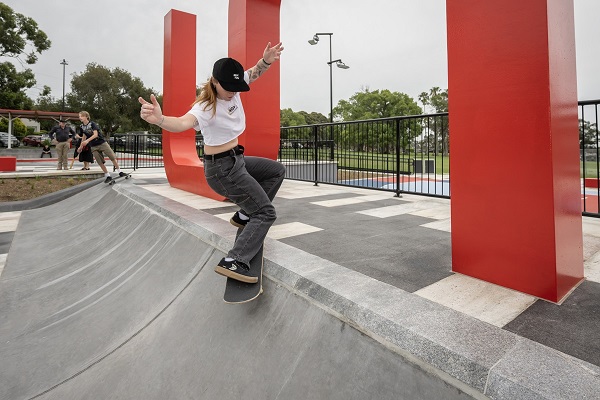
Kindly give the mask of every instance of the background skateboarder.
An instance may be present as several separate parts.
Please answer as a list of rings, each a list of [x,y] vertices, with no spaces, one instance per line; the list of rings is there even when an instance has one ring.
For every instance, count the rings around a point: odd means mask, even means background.
[[[103,171],[106,178],[104,183],[109,183],[112,179],[112,178],[105,165],[105,155],[109,158],[120,177],[126,176],[127,174],[121,171],[114,153],[104,138],[97,124],[90,120],[90,114],[86,111],[81,111],[79,114],[79,118],[82,124],[80,128],[83,138],[78,149],[79,154],[84,150],[85,146],[89,146],[96,161]]]
[[[208,184],[214,191],[236,203],[241,209],[230,219],[233,225],[244,228],[236,240],[234,246],[218,264],[214,271],[220,274],[243,282],[252,283],[257,282],[260,271],[251,271],[249,267],[250,261],[260,249],[269,229],[276,219],[276,213],[272,201],[283,181],[286,167],[276,161],[266,158],[243,156],[243,146],[238,145],[238,136],[242,134],[245,128],[245,115],[239,92],[250,91],[249,85],[261,76],[280,55],[284,48],[280,42],[272,47],[269,41],[264,51],[263,56],[256,65],[245,71],[239,62],[231,58],[224,58],[215,62],[211,78],[203,86],[200,94],[189,111],[184,115],[179,117],[163,115],[155,96],[151,94],[149,102],[140,97],[141,108],[140,115],[143,119],[171,132],[181,132],[192,128],[203,133],[204,141],[204,171]]]

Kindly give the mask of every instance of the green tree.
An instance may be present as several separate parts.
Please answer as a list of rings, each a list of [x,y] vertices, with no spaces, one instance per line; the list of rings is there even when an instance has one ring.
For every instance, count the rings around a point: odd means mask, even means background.
[[[334,120],[352,121],[376,119],[419,114],[423,111],[412,98],[406,94],[387,90],[381,90],[371,91],[367,88],[354,94],[348,101],[342,99],[333,110]],[[353,148],[357,151],[371,150],[386,153],[391,153],[395,151],[396,142],[398,137],[400,141],[399,145],[402,150],[407,149],[412,139],[421,133],[420,124],[404,124],[398,125],[386,122],[387,123],[375,124],[359,130],[349,126],[340,133],[340,139],[345,145]]]
[[[12,128],[12,135],[20,139],[21,139],[28,134],[28,130],[26,125],[22,122],[20,118],[13,119]],[[8,123],[7,119],[3,118],[0,121],[0,131],[4,132],[8,132]]]
[[[33,72],[29,68],[22,72],[18,72],[13,64],[9,62],[0,63],[0,108],[30,110],[33,106],[33,101],[26,95],[25,91],[35,85],[35,80]]]
[[[433,117],[428,126],[424,128],[424,135],[426,139],[426,144],[429,150],[433,151],[437,154],[442,153],[447,156],[449,152],[449,135],[448,124],[443,117]],[[425,108],[431,107],[435,113],[441,113],[448,112],[448,89],[442,90],[438,87],[434,87],[430,89],[429,93],[423,91],[419,96],[419,100],[423,103]]]
[[[63,110],[62,105],[62,98],[55,98],[52,96],[50,87],[45,85],[42,91],[36,100],[33,108],[40,111],[50,111],[59,112]],[[40,126],[40,130],[49,131],[55,124],[56,126],[56,121],[49,119],[39,119]],[[67,109],[64,111],[73,112],[71,109]],[[71,121],[74,122],[76,123],[78,121]]]
[[[289,108],[280,110],[280,126],[285,127],[293,126],[312,125],[324,123],[328,123],[329,119],[321,113],[313,112],[309,113],[305,111],[294,112],[292,109]]]
[[[141,130],[146,130],[152,133],[160,133],[160,128],[145,122],[139,116],[140,107],[137,99],[141,95],[156,92],[152,89],[146,88],[141,80],[130,73],[120,68],[111,69],[91,62],[83,73],[74,75],[71,81],[71,91],[67,96],[67,103],[70,109],[76,112],[83,110],[88,111],[95,122],[99,123],[103,132],[108,136],[115,132],[123,132]]]
[[[295,113],[291,108],[288,108],[280,110],[280,126],[282,127],[297,126],[306,125],[307,122],[304,116],[300,113]]]
[[[386,89],[371,91],[367,88],[362,91],[355,93],[348,101],[344,100],[340,100],[338,104],[333,110],[334,120],[352,121],[383,118],[399,116],[420,114],[422,110],[412,98],[406,94],[397,92],[392,92]]]
[[[42,91],[38,97],[35,102],[35,109],[42,111],[62,111],[62,99],[58,99],[53,97],[51,93],[51,88],[45,84]]]
[[[597,123],[593,123],[579,119],[579,123],[580,129],[579,135],[580,149],[589,148],[598,148],[598,128],[596,124]]]
[[[438,87],[434,87],[428,92],[422,92],[419,96],[419,100],[423,103],[425,107],[430,106],[433,108],[435,113],[448,112],[448,89],[442,90]]]
[[[45,33],[39,29],[37,23],[32,19],[18,13],[4,3],[0,3],[0,50],[0,57],[7,57],[14,58],[18,63],[35,64],[37,60],[37,55],[50,48],[51,42]],[[19,72],[11,62],[6,61],[0,64],[0,107],[15,109],[31,109],[33,102],[24,92],[35,85],[36,81],[33,72],[29,69]]]
[[[309,113],[305,111],[299,111],[298,113],[302,115],[308,125],[312,125],[324,123],[328,123],[329,119],[324,115],[320,113],[314,112]]]

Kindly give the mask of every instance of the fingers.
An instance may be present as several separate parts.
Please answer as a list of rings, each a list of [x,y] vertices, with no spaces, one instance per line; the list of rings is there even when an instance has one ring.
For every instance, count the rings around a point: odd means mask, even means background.
[[[150,123],[155,124],[159,121],[162,116],[162,111],[157,99],[155,95],[151,93],[150,98],[151,103],[147,101],[141,97],[137,98],[141,105],[140,112],[140,118]]]
[[[263,57],[267,62],[271,62],[280,59],[280,55],[284,48],[281,42],[277,43],[275,46],[271,47],[271,42],[268,42],[264,52]]]

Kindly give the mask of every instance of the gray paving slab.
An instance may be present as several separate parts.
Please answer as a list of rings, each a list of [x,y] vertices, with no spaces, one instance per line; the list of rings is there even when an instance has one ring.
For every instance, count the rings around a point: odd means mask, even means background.
[[[537,302],[530,307],[527,312],[518,316],[503,328],[538,342],[572,355],[596,365],[600,365],[600,295],[600,283],[585,280],[561,305],[543,301]]]

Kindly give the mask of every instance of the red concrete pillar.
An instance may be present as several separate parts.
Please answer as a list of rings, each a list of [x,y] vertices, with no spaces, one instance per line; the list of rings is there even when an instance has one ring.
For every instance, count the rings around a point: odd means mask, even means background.
[[[171,10],[165,17],[163,91],[163,112],[167,115],[179,116],[185,114],[190,108],[196,96],[196,15],[175,10]],[[163,157],[167,178],[171,186],[218,200],[225,199],[216,193],[208,186],[204,174],[203,165],[198,156],[195,144],[195,131],[191,129],[181,133],[173,133],[163,130]]]
[[[247,69],[255,65],[262,55],[267,43],[274,45],[280,41],[280,8],[281,0],[229,0],[229,56],[237,60]],[[246,131],[240,138],[240,143],[245,147],[247,154],[276,159],[279,147],[280,129],[280,72],[279,62],[275,62],[265,74],[250,86],[252,90],[241,94],[246,114]]]
[[[573,0],[512,0],[496,1],[462,0],[447,2],[450,132],[452,199],[452,264],[455,271],[555,302],[559,301],[583,279],[582,230],[580,188]]]

